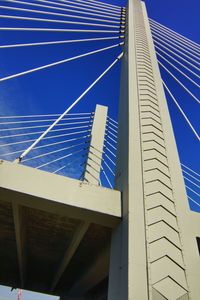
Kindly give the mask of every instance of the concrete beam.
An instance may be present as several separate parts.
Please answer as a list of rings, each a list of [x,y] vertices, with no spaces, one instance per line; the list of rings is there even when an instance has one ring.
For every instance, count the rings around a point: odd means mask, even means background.
[[[26,273],[26,259],[25,240],[25,225],[23,221],[22,208],[22,207],[15,202],[13,200],[12,206],[13,210],[13,214],[15,233],[16,243],[18,259],[19,269],[20,274],[21,286],[23,288],[25,283]]]
[[[93,288],[104,279],[108,276],[109,270],[109,265],[110,247],[107,247],[103,250],[102,250],[100,254],[94,262],[83,275],[79,278],[75,284],[71,289],[69,292],[68,296],[75,297],[81,296],[86,294],[87,292]]]
[[[85,222],[95,223],[106,227],[115,228],[120,221],[121,213],[121,195],[119,191],[86,184],[80,181],[25,166],[5,161],[2,161],[0,165],[0,176],[1,180],[0,185],[0,200],[9,201],[13,200],[20,205],[58,214],[81,220]]]
[[[85,224],[83,221],[77,229],[68,248],[67,249],[59,266],[53,280],[51,287],[51,291],[53,291],[63,274],[65,270],[69,264],[73,256],[82,240],[89,227],[89,223],[85,222]]]

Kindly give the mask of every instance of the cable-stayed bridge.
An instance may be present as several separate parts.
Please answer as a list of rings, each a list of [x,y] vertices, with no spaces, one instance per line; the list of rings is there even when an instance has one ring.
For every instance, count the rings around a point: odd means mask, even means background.
[[[190,211],[188,200],[193,210],[200,211],[199,187],[200,175],[198,169],[191,166],[189,161],[179,161],[166,102],[173,103],[189,132],[199,148],[199,123],[191,116],[190,108],[198,110],[200,101],[198,96],[199,84],[199,45],[169,28],[148,17],[144,3],[138,0],[130,0],[126,8],[94,0],[14,1],[8,0],[1,3],[0,30],[2,34],[0,47],[5,63],[0,81],[2,88],[2,112],[0,119],[1,228],[0,233],[1,241],[0,256],[1,262],[0,283],[17,287],[58,295],[66,299],[198,299],[199,292],[198,279],[200,275],[198,246],[200,218],[197,212]],[[120,97],[118,110],[118,93],[120,89]],[[36,101],[35,95],[41,95]]]

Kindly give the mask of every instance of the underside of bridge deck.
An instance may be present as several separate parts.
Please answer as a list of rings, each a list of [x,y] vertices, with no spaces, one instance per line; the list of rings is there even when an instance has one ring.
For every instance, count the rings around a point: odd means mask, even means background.
[[[29,290],[59,295],[67,299],[79,298],[87,294],[87,299],[103,299],[102,290],[106,295],[109,267],[109,259],[111,232],[120,222],[121,213],[120,192],[87,184],[83,184],[79,181],[48,173],[13,163],[2,161],[0,165],[0,175],[1,181],[0,190],[0,283],[14,287],[22,287]]]

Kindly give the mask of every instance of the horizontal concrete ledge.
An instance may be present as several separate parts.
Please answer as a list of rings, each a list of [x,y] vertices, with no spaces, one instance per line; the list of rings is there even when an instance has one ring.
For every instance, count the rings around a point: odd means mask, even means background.
[[[1,161],[0,166],[0,201],[15,201],[20,205],[63,215],[93,223],[113,228],[120,222],[121,214],[121,193],[118,191],[96,186],[81,182],[81,181],[43,171],[7,161]]]

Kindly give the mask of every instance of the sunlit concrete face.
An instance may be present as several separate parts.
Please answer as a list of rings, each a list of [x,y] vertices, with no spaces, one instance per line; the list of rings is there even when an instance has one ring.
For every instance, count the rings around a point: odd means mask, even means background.
[[[129,0],[128,7],[128,30],[126,40],[125,53],[122,66],[121,97],[119,120],[119,145],[117,178],[116,185],[122,192],[123,221],[113,234],[108,297],[109,300],[132,299],[198,299],[200,292],[199,284],[200,276],[200,263],[196,239],[197,231],[200,231],[199,225],[200,219],[198,215],[193,219],[189,208],[172,128],[162,84],[150,30],[148,19],[144,2],[137,0]]]

